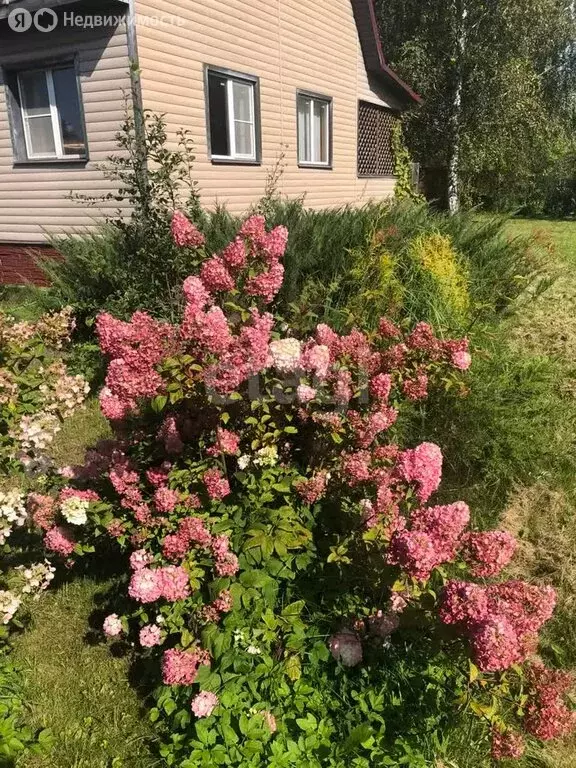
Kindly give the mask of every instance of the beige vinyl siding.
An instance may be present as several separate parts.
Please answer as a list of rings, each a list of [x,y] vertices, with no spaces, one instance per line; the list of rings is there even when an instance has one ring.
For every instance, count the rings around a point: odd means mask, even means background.
[[[0,72],[0,242],[33,243],[45,241],[47,232],[57,234],[69,231],[82,231],[93,226],[99,217],[117,212],[118,204],[114,201],[94,207],[68,199],[69,192],[98,197],[114,191],[114,187],[97,167],[116,151],[115,137],[124,116],[123,92],[130,91],[129,64],[125,25],[116,28],[84,29],[67,28],[49,33],[27,33],[23,39],[14,34],[0,40],[0,66],[13,67],[47,59],[68,58],[77,53],[90,162],[74,165],[38,165],[14,166],[12,144],[8,120],[5,88]]]
[[[165,22],[157,27],[148,26],[145,19],[137,27],[144,104],[147,109],[166,114],[171,138],[181,126],[192,131],[197,158],[194,173],[199,183],[204,204],[212,205],[216,200],[238,211],[245,210],[263,194],[267,175],[285,152],[280,190],[290,197],[305,196],[305,203],[312,207],[325,207],[391,196],[394,188],[394,178],[362,179],[357,178],[357,112],[359,99],[392,107],[390,97],[371,82],[366,72],[350,0],[224,0],[136,0],[136,11],[139,18],[165,15]],[[260,166],[214,165],[208,157],[203,67],[205,63],[260,77],[262,161]],[[297,167],[296,89],[303,89],[333,98],[333,170]]]

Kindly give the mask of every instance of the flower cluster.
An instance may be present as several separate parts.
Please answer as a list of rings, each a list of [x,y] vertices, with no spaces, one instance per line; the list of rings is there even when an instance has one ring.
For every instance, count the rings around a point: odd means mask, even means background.
[[[209,654],[204,650],[196,648],[189,650],[185,650],[171,649],[164,652],[162,664],[163,681],[167,685],[192,685],[195,681],[200,666],[208,666],[210,662]]]
[[[548,669],[540,664],[534,664],[530,670],[530,680],[533,690],[527,707],[524,725],[527,731],[538,739],[545,741],[561,738],[572,732],[576,727],[576,713],[568,707],[565,700],[567,695],[574,685],[574,680],[570,673]]]
[[[519,581],[513,581],[484,586],[451,580],[445,589],[440,610],[440,617],[444,623],[456,625],[470,640],[475,661],[482,671],[500,671],[525,661],[534,650],[538,632],[544,623],[552,616],[556,601],[555,591],[550,587],[540,587]]]
[[[15,573],[23,579],[24,583],[21,589],[22,593],[28,595],[34,595],[38,597],[40,593],[44,591],[48,588],[55,577],[56,570],[46,559],[43,563],[36,563],[26,566],[22,565],[15,568]]]
[[[22,599],[12,591],[4,590],[0,590],[0,620],[2,624],[6,625],[10,623],[19,609],[22,602]]]
[[[145,604],[154,602],[162,598],[170,602],[174,602],[185,599],[190,593],[189,575],[182,566],[166,566],[154,569],[143,567],[133,572],[128,591],[130,596],[137,601]]]
[[[18,490],[12,490],[8,491],[0,491],[0,545],[3,545],[11,534],[14,527],[20,527],[24,525],[27,519],[27,514],[24,494]]]
[[[433,569],[444,563],[454,559],[457,547],[464,531],[470,520],[470,513],[466,503],[458,502],[450,505],[417,509],[410,518],[411,529],[394,532],[388,554],[388,560],[390,564],[398,565],[412,577],[425,582],[430,576]]]
[[[465,551],[464,556],[466,560],[470,564],[472,576],[487,578],[497,575],[510,563],[517,549],[517,541],[513,535],[505,531],[488,531],[480,533],[469,533],[463,542]]]

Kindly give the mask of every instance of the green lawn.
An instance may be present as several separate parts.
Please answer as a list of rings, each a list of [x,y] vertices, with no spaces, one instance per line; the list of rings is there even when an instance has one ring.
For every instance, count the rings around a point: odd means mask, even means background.
[[[536,235],[537,237],[544,236],[550,239],[559,257],[569,263],[576,264],[576,221],[561,221],[545,220],[523,219],[515,219],[509,222],[508,228],[511,234],[516,235]]]

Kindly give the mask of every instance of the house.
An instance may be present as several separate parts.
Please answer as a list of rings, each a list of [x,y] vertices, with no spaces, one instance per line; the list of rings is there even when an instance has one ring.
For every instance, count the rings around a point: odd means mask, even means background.
[[[170,138],[175,144],[179,127],[191,130],[197,158],[194,171],[205,204],[224,203],[237,212],[246,209],[263,194],[267,176],[283,154],[280,191],[289,196],[305,196],[307,206],[324,207],[390,196],[394,189],[391,129],[398,114],[419,98],[388,66],[380,45],[373,0],[19,0],[0,0],[0,267],[5,281],[38,277],[28,257],[29,247],[46,245],[48,235],[85,230],[119,209],[116,199],[95,208],[70,198],[70,193],[100,197],[116,192],[100,166],[116,150],[115,136],[127,109],[145,109],[165,114]]]

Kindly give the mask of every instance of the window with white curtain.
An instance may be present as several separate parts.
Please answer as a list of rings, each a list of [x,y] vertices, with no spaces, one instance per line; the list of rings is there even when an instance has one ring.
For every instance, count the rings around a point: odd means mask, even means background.
[[[332,136],[332,100],[327,97],[318,96],[305,92],[299,91],[297,96],[298,162],[302,166],[330,167],[332,162],[331,152]]]
[[[252,76],[238,74],[207,67],[207,102],[210,155],[213,161],[259,162],[259,128],[258,79]]]
[[[81,159],[86,157],[87,150],[76,70],[72,65],[52,68],[23,70],[17,73],[18,101],[20,108],[26,159],[32,161]]]

